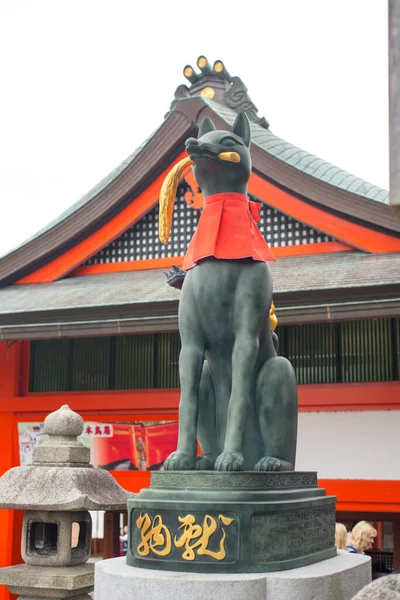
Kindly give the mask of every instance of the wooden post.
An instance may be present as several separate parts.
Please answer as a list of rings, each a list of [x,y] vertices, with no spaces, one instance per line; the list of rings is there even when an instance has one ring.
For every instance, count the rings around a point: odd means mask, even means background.
[[[120,556],[120,542],[119,538],[120,534],[119,519],[119,512],[105,512],[104,517],[104,530],[103,553],[103,559],[113,558]]]
[[[383,525],[381,521],[377,522],[376,521],[374,525],[377,531],[377,536],[375,539],[374,546],[373,544],[373,549],[376,550],[382,551],[383,535]]]
[[[400,571],[400,518],[394,518],[393,521],[393,535],[394,555],[394,572]]]

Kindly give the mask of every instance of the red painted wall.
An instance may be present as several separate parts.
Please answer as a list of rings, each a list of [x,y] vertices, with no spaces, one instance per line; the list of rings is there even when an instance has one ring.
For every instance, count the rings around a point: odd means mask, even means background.
[[[1,445],[0,460],[0,475],[12,467],[19,465],[19,453],[17,423],[21,421],[42,421],[48,413],[67,403],[87,420],[94,418],[99,421],[163,420],[176,418],[179,399],[179,390],[150,390],[138,391],[44,394],[28,394],[27,389],[29,366],[29,346],[26,342],[9,345],[5,342],[0,342],[0,432]],[[400,381],[387,383],[299,385],[299,407],[301,411],[364,410],[377,410],[400,409]],[[400,513],[400,481],[379,481],[321,480],[318,484],[326,489],[327,493],[338,497],[337,510]],[[22,511],[0,510],[0,567],[21,562],[20,552]],[[114,471],[113,475],[124,488],[136,492],[149,485],[150,472]],[[6,588],[0,585],[0,600],[8,600],[10,596]]]

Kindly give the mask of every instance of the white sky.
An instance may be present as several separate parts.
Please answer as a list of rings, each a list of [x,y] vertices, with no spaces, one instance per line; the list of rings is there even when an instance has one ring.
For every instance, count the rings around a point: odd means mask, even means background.
[[[177,0],[0,0],[0,196],[1,218],[0,255],[7,252],[70,206],[125,158],[161,123],[179,84],[186,83],[181,71],[187,63],[194,65],[198,56],[203,53],[212,64],[217,58],[223,60],[230,74],[241,76],[260,115],[267,118],[274,133],[294,144],[381,187],[388,188],[387,27],[386,0],[250,0],[246,2],[214,0],[185,1]]]

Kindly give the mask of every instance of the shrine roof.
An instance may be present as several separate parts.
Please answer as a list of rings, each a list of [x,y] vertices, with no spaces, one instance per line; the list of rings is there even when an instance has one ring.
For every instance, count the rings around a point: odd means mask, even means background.
[[[75,244],[78,238],[83,239],[88,236],[121,210],[152,182],[181,151],[186,138],[195,134],[195,125],[191,119],[177,110],[168,115],[159,128],[149,137],[130,155],[101,181],[57,218],[21,244],[0,258],[0,285],[9,284],[60,254]]]
[[[255,122],[251,122],[252,134],[252,143],[260,147],[266,152],[305,173],[341,189],[378,202],[388,202],[388,191],[364,180],[340,168],[297,147],[274,134],[271,130],[261,126]],[[237,115],[235,111],[223,105],[205,98],[205,101],[215,113],[219,115],[227,124],[232,125]]]
[[[159,177],[183,151],[185,138],[197,134],[198,125],[204,115],[210,116],[218,127],[224,128],[232,123],[238,111],[243,110],[248,114],[252,125],[253,141],[251,151],[254,171],[268,181],[313,206],[343,219],[398,238],[400,234],[400,225],[387,204],[387,192],[286,142],[270,131],[268,121],[260,115],[247,93],[247,89],[240,77],[231,77],[221,61],[215,61],[213,68],[203,56],[197,62],[200,74],[187,64],[184,73],[191,86],[179,85],[169,111],[159,128],[124,161],[91,190],[55,220],[25,242],[0,259],[0,285],[8,285],[40,269],[66,253],[80,242],[87,239],[117,216]],[[93,248],[90,254],[80,256],[60,277],[73,270],[93,255]],[[103,246],[115,238],[102,241]],[[346,238],[338,237],[347,244]]]
[[[0,290],[0,338],[9,339],[15,334],[19,339],[41,337],[37,331],[45,331],[45,336],[58,337],[72,327],[75,335],[81,325],[85,327],[86,334],[97,335],[107,327],[115,334],[129,330],[139,332],[170,330],[177,330],[177,309],[180,292],[167,285],[164,272],[159,269],[72,277],[49,283],[9,286]],[[348,306],[345,314],[360,318],[369,310],[374,315],[390,316],[392,310],[397,315],[400,304],[400,254],[396,253],[371,255],[355,251],[340,253],[279,258],[275,263],[270,263],[274,281],[274,298],[280,323],[301,322],[307,312],[306,322],[324,320],[321,310],[325,313],[328,306],[331,319],[336,307]]]
[[[50,222],[30,237],[25,240],[19,245],[15,247],[9,252],[5,256],[14,252],[20,248],[26,245],[33,240],[41,236],[65,220],[95,198],[119,176],[129,166],[158,131],[159,127],[135,150],[110,172],[99,182],[95,185],[85,194],[57,217]]]

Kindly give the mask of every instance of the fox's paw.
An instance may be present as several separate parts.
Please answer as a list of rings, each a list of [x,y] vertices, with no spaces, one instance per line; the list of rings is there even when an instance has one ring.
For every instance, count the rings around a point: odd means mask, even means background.
[[[183,470],[196,470],[196,462],[195,457],[192,457],[188,454],[182,452],[176,451],[171,454],[164,462],[164,471]]]
[[[293,465],[281,459],[270,456],[265,456],[258,461],[254,468],[255,471],[294,471]]]
[[[238,452],[224,452],[220,454],[216,460],[214,469],[218,471],[242,471],[244,459],[242,454]]]

